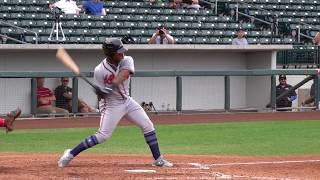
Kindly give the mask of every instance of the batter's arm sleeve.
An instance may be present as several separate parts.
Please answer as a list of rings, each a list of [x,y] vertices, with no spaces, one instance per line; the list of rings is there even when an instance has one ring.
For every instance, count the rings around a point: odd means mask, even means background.
[[[117,86],[130,77],[131,71],[127,69],[122,69],[113,81],[113,84]]]

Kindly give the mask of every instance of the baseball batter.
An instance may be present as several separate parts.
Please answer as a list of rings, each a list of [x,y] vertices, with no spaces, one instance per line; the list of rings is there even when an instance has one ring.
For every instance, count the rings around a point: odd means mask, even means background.
[[[9,112],[6,117],[2,118],[0,118],[0,127],[5,127],[7,133],[13,130],[13,126],[14,122],[16,119],[17,118],[21,115],[21,111],[20,108],[16,108],[15,110]]]
[[[78,145],[72,149],[67,149],[59,160],[57,165],[60,167],[64,167],[68,165],[73,158],[83,151],[105,141],[110,138],[114,130],[122,117],[124,117],[136,124],[140,127],[144,135],[144,137],[151,150],[154,160],[153,165],[161,167],[172,167],[173,164],[164,159],[160,152],[156,134],[153,124],[141,106],[133,99],[129,95],[129,89],[130,77],[135,71],[132,57],[123,55],[127,50],[123,45],[120,39],[114,38],[107,38],[103,45],[103,50],[106,57],[94,70],[94,79],[99,88],[106,93],[103,97],[99,97],[99,106],[101,114],[99,131],[85,139]],[[105,90],[106,87],[112,90]]]

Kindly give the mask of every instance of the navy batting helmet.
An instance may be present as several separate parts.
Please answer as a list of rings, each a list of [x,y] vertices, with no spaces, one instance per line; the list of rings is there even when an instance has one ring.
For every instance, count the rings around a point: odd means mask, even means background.
[[[102,47],[105,55],[107,56],[111,56],[112,54],[119,53],[123,53],[127,51],[129,49],[126,49],[123,45],[122,41],[120,39],[116,38],[106,38],[106,39],[103,43]]]

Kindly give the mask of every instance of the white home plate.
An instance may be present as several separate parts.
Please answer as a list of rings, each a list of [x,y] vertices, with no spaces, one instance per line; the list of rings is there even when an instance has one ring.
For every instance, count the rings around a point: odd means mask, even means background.
[[[134,173],[154,173],[157,171],[155,170],[148,170],[137,169],[133,170],[125,170],[125,172]]]

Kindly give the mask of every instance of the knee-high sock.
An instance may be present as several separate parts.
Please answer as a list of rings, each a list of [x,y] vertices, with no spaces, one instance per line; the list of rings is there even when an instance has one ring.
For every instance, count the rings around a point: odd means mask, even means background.
[[[75,157],[76,156],[81,152],[98,144],[98,142],[97,138],[93,135],[91,136],[90,136],[85,139],[78,145],[72,149],[70,153]]]
[[[6,127],[6,124],[5,119],[1,118],[0,119],[0,127]]]
[[[150,149],[155,160],[159,158],[161,154],[160,155],[160,151],[156,135],[155,131],[151,131],[151,132],[144,134],[145,139],[150,148]]]

